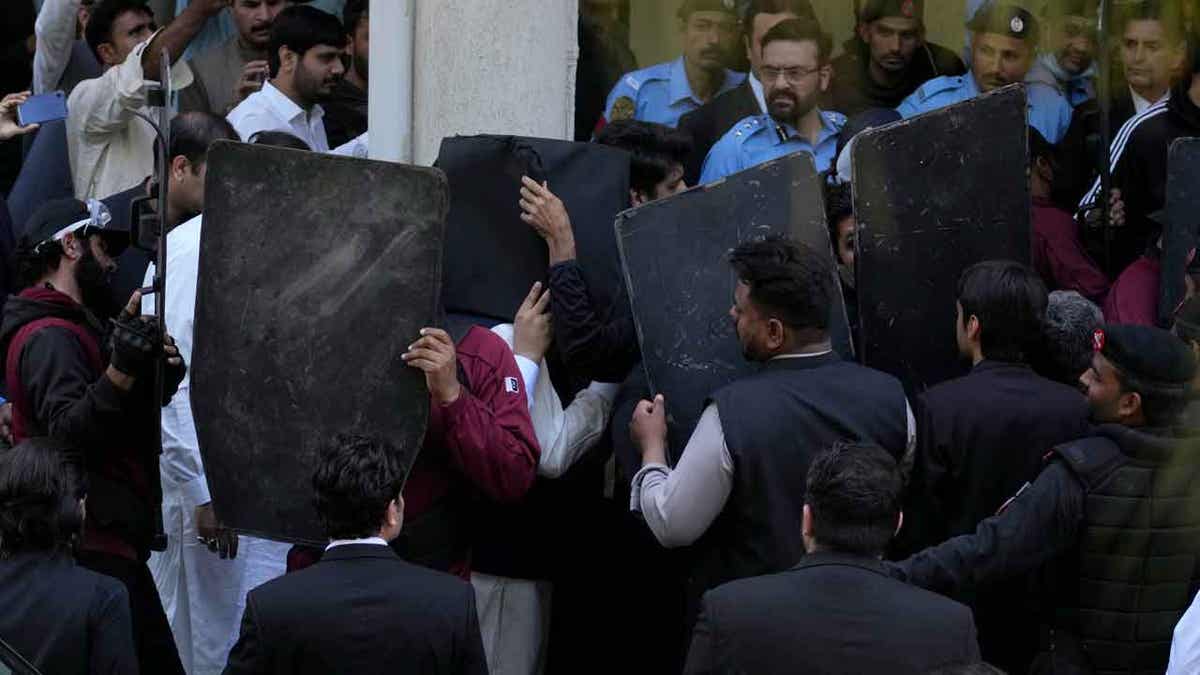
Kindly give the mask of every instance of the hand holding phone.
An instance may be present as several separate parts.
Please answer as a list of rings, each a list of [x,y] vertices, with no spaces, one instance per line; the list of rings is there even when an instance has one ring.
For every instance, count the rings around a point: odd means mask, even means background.
[[[4,141],[17,136],[33,132],[38,128],[38,124],[23,124],[18,121],[18,108],[30,98],[30,92],[26,91],[7,95],[0,99],[0,142]]]
[[[22,126],[38,124],[65,119],[67,115],[66,97],[62,90],[29,97],[17,107],[18,123]]]

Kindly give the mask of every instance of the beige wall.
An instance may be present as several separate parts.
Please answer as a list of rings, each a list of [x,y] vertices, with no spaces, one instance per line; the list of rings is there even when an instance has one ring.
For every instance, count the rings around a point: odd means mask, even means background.
[[[676,58],[681,50],[675,14],[682,0],[631,0],[631,45],[641,67]],[[926,0],[925,17],[930,40],[951,48],[957,52],[963,43],[963,17],[966,4],[964,0]],[[811,0],[824,28],[833,35],[835,45],[839,47],[851,34],[853,29],[852,4],[850,0]]]

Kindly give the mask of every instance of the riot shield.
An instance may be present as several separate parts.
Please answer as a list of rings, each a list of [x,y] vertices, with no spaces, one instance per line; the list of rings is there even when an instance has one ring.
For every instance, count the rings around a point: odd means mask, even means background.
[[[755,371],[755,366],[744,359],[729,312],[737,280],[726,261],[727,253],[741,242],[772,234],[786,235],[830,256],[830,272],[836,292],[829,329],[838,352],[852,357],[850,336],[823,207],[822,185],[808,153],[797,153],[747,170],[708,185],[622,213],[616,221],[617,237],[650,390],[666,397],[671,447],[676,459],[685,446],[709,396],[715,389]]]
[[[423,441],[429,399],[422,374],[399,358],[421,329],[435,321],[440,284],[442,236],[448,203],[445,177],[438,170],[269,147],[219,142],[210,150],[195,313],[191,398],[199,443],[217,516],[236,531],[282,541],[322,542],[325,538],[313,508],[311,477],[319,446],[340,431],[386,438],[398,448],[410,468]]]
[[[1181,138],[1174,141],[1169,148],[1168,170],[1162,250],[1158,312],[1159,325],[1167,329],[1173,324],[1175,312],[1183,301],[1186,293],[1185,277],[1188,264],[1187,256],[1200,238],[1200,138]]]
[[[543,139],[485,135],[443,139],[436,165],[445,172],[450,185],[451,205],[447,221],[442,298],[447,311],[509,321],[528,293],[533,282],[545,278],[548,264],[547,246],[520,217],[519,194],[522,174],[547,183],[568,209],[576,239],[579,263],[588,279],[601,319],[607,319],[620,288],[620,268],[611,228],[613,218],[629,204],[629,154],[594,144]]]
[[[964,372],[958,356],[955,331],[957,278],[967,266],[987,259],[1009,259],[1029,264],[1031,258],[1026,99],[1022,86],[1014,85],[971,100],[858,135],[853,150],[853,196],[858,228],[856,240],[856,283],[860,312],[860,355],[865,364],[897,376],[912,394]]]

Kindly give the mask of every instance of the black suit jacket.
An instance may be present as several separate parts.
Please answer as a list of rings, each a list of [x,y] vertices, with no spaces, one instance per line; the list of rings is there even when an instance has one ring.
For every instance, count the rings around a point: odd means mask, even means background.
[[[120,581],[77,566],[70,556],[44,553],[22,553],[0,561],[0,638],[43,673],[56,675],[89,674],[118,675],[139,672],[134,649],[130,605],[127,591]]]
[[[813,553],[788,572],[733,581],[705,594],[700,621],[695,630],[684,673],[749,673],[767,675],[775,673],[920,675],[943,664],[978,661],[979,653],[971,610],[956,602],[891,578],[879,561],[863,557],[831,553]]]
[[[374,673],[487,674],[472,587],[460,579],[404,562],[388,547],[370,544],[351,544],[330,549],[316,565],[266,583],[248,593],[239,639],[230,655],[225,673],[338,674],[348,675]]]
[[[762,113],[748,78],[741,85],[721,94],[703,106],[682,116],[677,127],[691,134],[693,142],[693,150],[684,167],[685,182],[689,186],[697,185],[705,159],[712,146],[735,124],[749,116],[758,115]]]

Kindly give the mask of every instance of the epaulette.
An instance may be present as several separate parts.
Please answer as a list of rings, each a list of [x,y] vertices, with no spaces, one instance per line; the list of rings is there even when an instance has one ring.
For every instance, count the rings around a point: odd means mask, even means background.
[[[841,113],[834,111],[823,111],[824,113],[832,123],[840,128],[844,126],[848,121],[848,117]]]
[[[735,138],[748,138],[765,126],[760,116],[754,116],[742,121],[734,126],[734,134]]]
[[[652,81],[669,79],[670,73],[670,62],[649,66],[649,67],[626,74],[622,81],[634,92],[638,92],[643,85]]]
[[[935,95],[962,87],[964,81],[963,76],[943,76],[928,81],[916,91],[922,104]]]
[[[1112,439],[1095,436],[1066,443],[1055,447],[1044,457],[1047,462],[1053,459],[1062,460],[1071,470],[1074,475],[1090,490],[1102,483],[1111,473],[1127,461],[1119,446]]]

